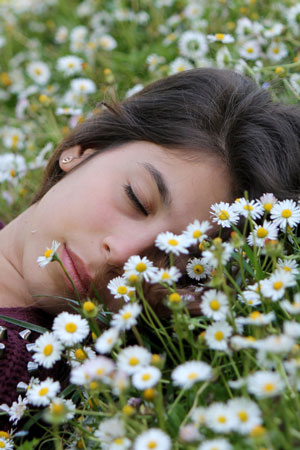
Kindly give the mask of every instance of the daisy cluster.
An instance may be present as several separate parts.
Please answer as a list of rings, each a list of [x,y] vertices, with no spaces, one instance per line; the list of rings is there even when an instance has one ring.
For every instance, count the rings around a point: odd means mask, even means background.
[[[170,263],[165,267],[158,267],[145,256],[132,255],[123,266],[123,275],[110,280],[107,289],[120,307],[116,313],[105,311],[98,299],[82,298],[74,313],[62,312],[54,320],[52,329],[42,334],[30,347],[34,362],[48,371],[64,363],[70,370],[68,387],[49,376],[45,379],[33,378],[13,405],[0,405],[12,427],[10,435],[3,435],[3,448],[9,448],[21,439],[17,431],[21,418],[25,421],[38,409],[45,432],[43,440],[54,439],[64,448],[155,450],[177,450],[290,449],[299,447],[298,419],[300,380],[300,326],[299,239],[297,232],[300,221],[300,206],[293,200],[279,200],[268,192],[255,201],[242,197],[231,204],[222,202],[211,205],[211,221],[192,221],[180,235],[169,232],[159,233],[154,245],[165,253]],[[60,262],[56,252],[59,242],[54,242],[36,262],[45,270],[47,265]],[[168,312],[165,320],[156,314],[150,289],[159,286],[160,301]],[[221,237],[226,229],[232,232],[226,241]],[[98,320],[104,318],[108,325],[104,328]]]
[[[40,172],[45,166],[51,150],[80,122],[102,109],[97,107],[91,112],[91,104],[113,97],[124,98],[137,92],[150,82],[162,77],[196,67],[209,67],[228,68],[252,76],[264,88],[276,91],[276,95],[287,102],[296,102],[300,95],[300,84],[298,46],[300,6],[296,0],[274,0],[269,5],[253,0],[239,2],[220,0],[205,1],[189,0],[157,0],[141,3],[117,0],[72,0],[67,2],[63,0],[17,0],[13,1],[3,0],[0,4],[0,96],[2,111],[0,118],[0,138],[2,151],[0,157],[0,207],[4,222],[11,220],[11,204],[21,212],[23,204],[36,190]],[[32,171],[37,171],[37,177],[33,176]]]

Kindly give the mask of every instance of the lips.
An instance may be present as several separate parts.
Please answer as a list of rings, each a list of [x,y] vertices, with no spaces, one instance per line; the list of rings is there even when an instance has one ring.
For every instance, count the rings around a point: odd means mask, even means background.
[[[91,278],[88,273],[84,263],[78,255],[64,245],[62,254],[61,259],[79,294],[86,294],[90,286]],[[74,289],[70,281],[64,273],[64,276],[67,284],[73,291]]]

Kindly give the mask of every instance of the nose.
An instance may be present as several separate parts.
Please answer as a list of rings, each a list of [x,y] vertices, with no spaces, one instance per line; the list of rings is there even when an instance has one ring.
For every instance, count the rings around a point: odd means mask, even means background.
[[[141,232],[139,233],[122,235],[120,234],[107,236],[103,241],[102,245],[106,260],[107,263],[119,267],[123,266],[130,256],[139,254],[141,255],[151,248],[154,244],[157,233],[149,235],[150,234]]]

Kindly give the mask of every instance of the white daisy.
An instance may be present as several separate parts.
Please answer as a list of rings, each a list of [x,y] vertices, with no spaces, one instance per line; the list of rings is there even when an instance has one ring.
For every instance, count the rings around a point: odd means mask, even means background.
[[[160,450],[171,450],[171,440],[169,436],[164,432],[160,429],[156,428],[151,428],[146,431],[142,432],[136,439],[133,446],[133,450],[147,450],[151,449]]]
[[[283,259],[283,260],[279,258],[277,262],[277,267],[278,267],[286,271],[286,272],[290,272],[294,275],[298,275],[299,271],[299,267],[297,263],[294,259]]]
[[[284,334],[295,339],[298,339],[300,336],[300,323],[293,321],[285,321],[283,325],[283,330]]]
[[[226,227],[230,228],[232,224],[237,224],[239,218],[238,214],[235,209],[234,206],[224,202],[219,202],[221,203],[216,203],[211,206],[211,213],[213,222],[217,222],[217,224],[223,226],[221,227]]]
[[[273,397],[280,394],[285,388],[284,382],[278,373],[269,371],[258,371],[253,374],[248,376],[247,381],[247,388],[249,393],[254,394],[258,398],[262,398]]]
[[[57,60],[57,69],[67,76],[70,76],[82,71],[82,67],[83,61],[82,59],[74,55],[68,55],[63,57],[62,57]]]
[[[139,83],[137,84],[131,88],[127,90],[126,95],[125,93],[125,98],[128,98],[134,95],[142,90],[143,90],[144,86],[143,84]]]
[[[226,242],[225,242],[220,245],[219,244],[215,245],[215,244],[210,247],[211,248],[202,252],[203,262],[205,264],[212,267],[213,268],[217,268],[219,264],[226,265],[226,264],[229,260],[234,250],[234,248],[230,243]]]
[[[286,311],[290,314],[295,315],[296,315],[300,314],[300,294],[298,293],[294,295],[294,300],[292,303],[288,300],[283,300],[280,302],[280,306]]]
[[[88,375],[88,381],[93,380],[100,380],[103,382],[109,382],[108,376],[115,370],[115,363],[110,359],[104,356],[98,356],[94,358],[86,360],[83,364],[83,368]]]
[[[257,325],[259,326],[268,324],[275,320],[276,317],[274,311],[264,314],[259,311],[255,310],[247,317],[236,317],[235,321],[237,325]]]
[[[287,226],[294,228],[300,221],[300,208],[294,200],[284,200],[276,203],[273,207],[271,211],[271,218],[275,224],[279,226],[281,230],[285,231]]]
[[[98,40],[98,42],[101,48],[106,51],[110,51],[116,48],[117,46],[117,42],[111,35],[105,34],[106,35],[102,35]]]
[[[264,35],[265,37],[270,38],[277,36],[279,36],[282,32],[284,28],[284,25],[281,23],[273,23],[270,29],[265,30]]]
[[[47,406],[50,402],[50,400],[54,398],[58,393],[60,389],[60,385],[58,381],[55,381],[51,378],[47,378],[46,380],[42,381],[32,384],[30,388],[27,392],[26,395],[29,403],[35,406]]]
[[[150,73],[156,70],[158,65],[163,63],[165,62],[165,58],[156,54],[150,54],[149,56],[148,54],[146,61],[148,65]]]
[[[266,220],[265,219],[263,223],[264,224],[260,225],[255,224],[253,232],[251,232],[247,239],[248,244],[252,246],[254,245],[254,241],[258,247],[263,247],[267,239],[270,240],[277,240],[278,230],[277,226],[273,223]]]
[[[250,217],[255,220],[263,215],[264,211],[263,206],[258,201],[254,200],[250,200],[250,201],[244,198],[238,198],[233,205],[234,208],[237,213],[245,217]]]
[[[179,39],[178,43],[180,54],[185,57],[192,58],[201,58],[207,53],[208,49],[206,38],[204,34],[198,31],[189,30],[182,33]]]
[[[270,193],[264,193],[259,199],[265,211],[265,213],[270,213],[270,212],[277,201],[278,201],[274,194]]]
[[[206,421],[206,408],[204,407],[197,407],[194,409],[192,409],[190,416],[191,420],[198,426],[202,426],[205,425]]]
[[[48,263],[52,261],[58,248],[60,245],[60,243],[59,242],[54,240],[50,248],[47,247],[45,253],[44,251],[44,255],[37,258],[37,261],[41,268],[45,267]]]
[[[196,441],[201,441],[199,440],[203,437],[198,430],[198,428],[193,424],[189,424],[181,426],[180,425],[179,433],[179,437],[181,441],[188,443],[192,443]]]
[[[247,60],[255,60],[260,57],[261,53],[260,43],[256,40],[250,40],[240,45],[239,49],[239,53],[241,57]]]
[[[16,425],[18,422],[23,416],[27,408],[27,404],[28,402],[27,398],[22,398],[19,394],[18,400],[13,402],[11,406],[9,406],[5,404],[0,405],[1,410],[6,412],[9,416],[9,421],[13,422],[13,425]]]
[[[125,429],[124,422],[117,416],[108,419],[102,420],[98,428],[94,433],[95,437],[99,439],[104,449],[108,450],[110,448],[109,446],[115,439],[122,438],[125,434]]]
[[[97,356],[96,355],[96,354],[92,348],[88,346],[83,346],[82,348],[70,349],[69,354],[68,362],[71,366],[73,368],[80,366],[82,363],[88,359],[92,359]]]
[[[105,354],[110,352],[116,343],[119,337],[119,330],[116,328],[111,327],[107,330],[104,331],[97,339],[95,343],[95,348],[98,353]]]
[[[218,321],[207,328],[205,332],[205,340],[209,348],[217,350],[226,351],[228,350],[228,340],[231,335],[233,330],[231,326],[225,321]]]
[[[54,39],[55,39],[55,42],[60,44],[66,42],[66,41],[68,37],[68,29],[64,26],[60,26],[56,31]]]
[[[63,347],[62,344],[53,333],[45,332],[35,341],[33,350],[34,352],[33,357],[34,361],[46,368],[50,368],[54,365],[56,361],[60,360]]]
[[[228,300],[225,294],[214,289],[210,289],[204,293],[201,299],[201,303],[200,307],[204,316],[211,318],[216,321],[225,320],[227,315],[229,311],[229,307]]]
[[[200,18],[203,12],[204,6],[198,2],[194,1],[190,1],[192,2],[188,2],[187,6],[184,9],[182,15],[183,13],[183,16],[190,20],[194,20]]]
[[[76,94],[91,94],[96,92],[96,85],[92,80],[83,78],[72,79],[70,86],[72,91]]]
[[[163,268],[158,271],[155,275],[151,276],[151,283],[165,283],[169,285],[173,285],[172,284],[177,282],[182,275],[178,268],[174,266],[172,266],[172,267],[164,269]]]
[[[142,307],[137,303],[129,303],[119,310],[119,312],[113,315],[110,325],[118,330],[128,330],[137,324],[137,318],[141,312],[142,311]]]
[[[130,301],[130,296],[134,293],[135,289],[134,287],[128,285],[128,284],[124,277],[119,276],[110,281],[107,287],[115,298],[121,298],[126,302]]]
[[[196,382],[208,380],[212,377],[212,370],[210,366],[206,363],[201,361],[188,361],[178,366],[172,371],[171,375],[174,385],[178,386],[184,389],[188,389],[193,386]]]
[[[150,352],[146,349],[139,346],[136,345],[127,347],[120,352],[117,357],[117,365],[120,370],[127,373],[127,374],[131,375],[141,369],[141,368],[149,365],[151,361],[152,356]]]
[[[161,377],[161,373],[159,369],[153,366],[147,366],[134,373],[132,377],[132,383],[135,388],[139,390],[143,390],[154,387],[159,381]]]
[[[217,438],[213,439],[207,440],[201,443],[197,449],[198,450],[232,450],[232,447],[228,440],[227,440],[223,438]]]
[[[27,171],[27,167],[26,162],[23,156],[12,153],[5,153],[0,156],[0,183],[5,182],[3,181],[8,181],[14,185],[18,185],[18,180],[25,175]]]
[[[244,397],[240,397],[229,400],[228,407],[232,413],[235,415],[237,420],[236,423],[235,431],[242,434],[248,434],[252,430],[254,426],[260,425],[262,422],[262,414],[260,409],[256,403]]]
[[[275,354],[280,353],[278,354],[287,353],[291,350],[295,343],[294,338],[293,340],[291,336],[284,335],[286,334],[283,334],[279,335],[270,335],[263,339],[256,341],[256,348],[265,352]]]
[[[197,220],[195,220],[195,221],[187,226],[186,230],[183,231],[183,235],[185,236],[194,244],[200,243],[208,237],[208,233],[207,233],[212,227],[209,221],[202,221],[201,223]]]
[[[58,397],[54,397],[56,398],[53,398],[49,406],[48,410],[44,416],[46,420],[50,418],[49,422],[52,423],[52,420],[57,418],[58,415],[59,417],[60,422],[65,422],[70,420],[74,418],[76,406],[70,399],[65,399]]]
[[[170,63],[170,75],[173,74],[179,73],[184,71],[189,70],[193,68],[192,64],[186,59],[182,57],[178,57]]]
[[[230,340],[230,347],[235,350],[238,351],[242,349],[251,348],[256,348],[256,339],[252,336],[246,336],[234,335],[236,336],[232,336]]]
[[[130,448],[131,448],[132,442],[126,437],[119,437],[115,439],[110,443],[109,450],[126,450]]]
[[[175,253],[173,254],[178,255],[181,253],[187,254],[188,252],[187,248],[192,244],[189,239],[183,235],[176,235],[172,233],[167,231],[168,232],[163,232],[158,235],[155,241],[155,245],[161,250],[167,253]]]
[[[63,344],[67,346],[71,346],[78,343],[82,341],[86,338],[90,331],[88,321],[77,314],[71,314],[67,312],[62,312],[54,319],[53,326],[53,331],[55,335]]]
[[[8,148],[13,149],[19,150],[24,148],[25,140],[25,135],[21,129],[20,128],[12,127],[5,127],[2,133],[3,135],[3,142],[4,146]]]
[[[271,301],[277,301],[282,298],[285,293],[285,290],[289,287],[293,286],[297,283],[294,276],[291,272],[287,272],[281,268],[275,270],[271,276],[267,279],[261,280],[260,285],[261,292],[265,297],[273,299]]]
[[[123,268],[126,273],[127,278],[130,274],[134,274],[137,275],[140,279],[144,278],[148,282],[152,276],[152,275],[156,274],[157,270],[157,268],[153,266],[153,262],[152,262],[146,257],[141,257],[137,255],[132,255],[125,264]]]
[[[211,266],[207,264],[204,258],[193,258],[188,261],[186,268],[186,269],[188,276],[193,279],[200,280],[204,278],[211,273]]]
[[[250,306],[253,307],[261,304],[261,301],[259,293],[249,289],[244,291],[243,291],[242,295],[238,294],[238,298],[241,302],[245,303]]]
[[[14,443],[12,439],[9,439],[4,437],[0,437],[0,448],[4,450],[12,450],[14,447]]]
[[[211,42],[221,42],[225,44],[232,43],[234,42],[234,37],[229,34],[219,33],[218,33],[211,35],[212,34],[207,35],[207,39]]]
[[[288,50],[286,46],[283,42],[272,42],[270,46],[268,48],[266,54],[267,57],[272,61],[278,62],[283,60],[288,54]]]
[[[237,424],[237,417],[226,404],[219,402],[215,402],[210,405],[207,409],[206,414],[206,424],[209,428],[218,433],[227,433],[231,431],[236,428]]]
[[[28,64],[26,69],[28,74],[33,81],[40,85],[44,85],[47,84],[50,78],[51,74],[49,68],[47,64],[41,61],[34,61],[36,62],[31,62]]]
[[[82,113],[82,109],[80,108],[62,107],[58,107],[56,110],[55,114],[59,116],[62,115],[67,115],[74,116],[81,115]]]

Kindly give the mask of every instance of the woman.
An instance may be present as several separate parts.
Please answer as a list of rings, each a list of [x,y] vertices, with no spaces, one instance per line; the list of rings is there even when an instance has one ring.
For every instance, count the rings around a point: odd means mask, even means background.
[[[109,309],[116,309],[116,302],[108,294],[106,282],[119,271],[131,254],[150,254],[157,233],[167,230],[179,233],[195,218],[202,220],[209,219],[209,210],[212,203],[223,201],[230,202],[247,191],[251,200],[267,192],[273,192],[277,198],[298,198],[300,182],[300,111],[295,107],[273,103],[268,92],[257,87],[253,81],[231,71],[212,69],[194,69],[157,81],[124,102],[95,115],[77,127],[58,147],[49,162],[41,188],[31,206],[0,232],[0,302],[2,313],[40,324],[44,321],[44,313],[38,312],[37,307],[52,313],[66,307],[66,302],[56,297],[76,298],[73,289],[58,264],[51,264],[42,270],[35,261],[55,239],[61,243],[57,252],[70,274],[79,293],[84,296],[93,291],[91,284],[97,286]],[[31,356],[25,352],[25,342],[17,335],[20,328],[2,323],[12,336],[7,342],[5,381],[10,377],[10,387],[21,380],[28,382],[29,377],[25,367]],[[23,357],[20,371],[12,366],[17,360],[16,346]],[[0,400],[6,402],[14,396],[11,388]]]

